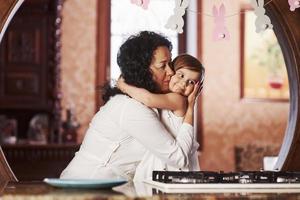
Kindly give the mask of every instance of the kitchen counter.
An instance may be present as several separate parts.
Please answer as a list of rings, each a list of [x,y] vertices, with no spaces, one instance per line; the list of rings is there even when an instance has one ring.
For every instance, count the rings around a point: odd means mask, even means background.
[[[218,190],[214,191],[198,193],[175,193],[169,194],[161,192],[149,185],[144,183],[134,183],[130,182],[124,185],[105,190],[97,189],[90,190],[84,189],[61,189],[50,186],[40,181],[33,182],[4,183],[0,183],[0,200],[13,199],[28,199],[32,200],[37,199],[53,199],[57,200],[62,199],[66,200],[69,199],[75,199],[79,200],[84,199],[118,200],[140,199],[170,200],[193,199],[212,199],[210,200],[219,199],[267,199],[282,199],[286,200],[291,199],[300,199],[300,192],[274,193],[265,193],[253,192],[249,193],[244,191],[242,192],[231,192],[229,193]]]

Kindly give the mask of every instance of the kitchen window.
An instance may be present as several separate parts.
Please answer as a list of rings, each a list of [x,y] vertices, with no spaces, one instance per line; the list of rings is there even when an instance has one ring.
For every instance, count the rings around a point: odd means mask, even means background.
[[[110,28],[111,32],[110,37],[110,79],[117,79],[120,73],[119,68],[116,61],[117,55],[118,50],[121,44],[131,35],[139,32],[145,30],[153,31],[161,33],[171,40],[173,46],[172,57],[178,55],[178,35],[175,31],[168,29],[164,27],[168,19],[172,14],[175,6],[175,1],[165,0],[152,0],[149,4],[148,9],[144,9],[138,5],[130,3],[130,1],[111,0],[111,21]]]

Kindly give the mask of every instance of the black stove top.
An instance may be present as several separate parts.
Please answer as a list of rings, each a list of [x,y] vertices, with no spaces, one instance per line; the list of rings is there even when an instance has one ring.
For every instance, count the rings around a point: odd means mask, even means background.
[[[179,183],[184,184],[215,183],[238,183],[242,184],[261,183],[300,183],[300,172],[273,171],[251,171],[229,172],[227,173],[223,172],[201,171],[194,171],[190,172],[182,171],[153,171],[152,180],[164,183]]]

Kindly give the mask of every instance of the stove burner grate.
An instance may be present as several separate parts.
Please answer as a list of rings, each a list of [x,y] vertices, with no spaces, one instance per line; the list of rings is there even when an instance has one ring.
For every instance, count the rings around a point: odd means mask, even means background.
[[[190,172],[182,171],[153,171],[152,180],[165,183],[179,183],[186,184],[209,183],[238,183],[242,184],[261,183],[300,183],[300,172],[294,172],[272,171],[250,171],[230,172],[226,173],[222,172],[202,171],[194,171]]]

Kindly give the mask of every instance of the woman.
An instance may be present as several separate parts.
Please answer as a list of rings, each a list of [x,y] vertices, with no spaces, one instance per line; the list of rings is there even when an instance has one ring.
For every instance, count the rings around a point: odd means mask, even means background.
[[[107,88],[103,96],[104,101],[106,102],[94,116],[80,148],[73,159],[62,173],[60,178],[87,179],[92,179],[122,177],[128,179],[132,179],[137,166],[141,160],[146,150],[150,151],[156,156],[170,165],[178,167],[184,167],[188,165],[188,155],[191,150],[194,135],[191,123],[193,115],[192,111],[188,111],[186,119],[182,125],[175,140],[160,121],[159,112],[146,106],[124,94],[116,88]],[[136,35],[132,36],[124,42],[118,53],[117,60],[119,66],[123,77],[126,83],[146,89],[151,92],[156,93],[163,93],[168,92],[169,82],[173,72],[169,65],[171,58],[171,53],[172,46],[169,40],[162,36],[153,32],[143,31]],[[192,94],[196,97],[196,91]]]
[[[187,109],[194,109],[194,103],[196,102],[189,103],[188,98],[195,88],[203,85],[205,69],[198,59],[188,54],[181,54],[174,59],[171,64],[175,74],[171,77],[169,85],[169,92],[165,94],[160,94],[152,93],[145,89],[126,84],[121,76],[117,83],[117,87],[123,92],[140,102],[149,107],[161,109],[161,120],[175,138],[179,129],[184,119]],[[134,180],[142,180],[152,178],[152,171],[160,171],[164,170],[171,171],[199,171],[200,169],[197,152],[199,145],[196,139],[193,143],[193,148],[189,155],[189,166],[186,168],[178,168],[165,164],[162,160],[157,158],[149,150],[145,153],[143,158],[137,168],[135,173]]]

